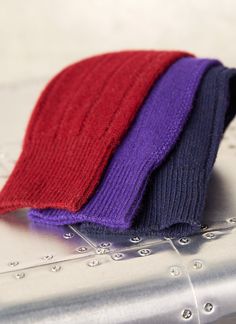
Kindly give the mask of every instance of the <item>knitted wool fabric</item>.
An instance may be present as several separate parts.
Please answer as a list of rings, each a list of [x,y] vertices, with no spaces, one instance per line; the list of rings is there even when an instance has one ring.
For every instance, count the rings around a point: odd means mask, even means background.
[[[110,156],[127,130],[142,102],[156,79],[173,63],[178,59],[189,54],[181,52],[169,51],[128,51],[102,55],[87,59],[66,68],[52,80],[43,92],[37,103],[28,126],[21,155],[9,179],[0,193],[0,213],[23,207],[45,208],[49,207],[64,208],[73,211],[78,210],[88,199],[97,185]]]
[[[175,63],[155,85],[149,96],[146,100],[133,126],[119,148],[114,155],[101,183],[93,197],[80,211],[73,213],[63,210],[48,209],[44,210],[32,210],[30,213],[31,217],[39,221],[52,224],[67,224],[88,221],[114,228],[125,229],[130,227],[136,210],[141,200],[146,184],[150,172],[160,164],[174,145],[185,123],[192,106],[193,99],[199,83],[203,74],[212,64],[216,64],[216,61],[190,58],[183,58]]]
[[[234,117],[236,113],[236,69],[228,69],[222,66],[218,66],[210,69],[204,77],[194,103],[193,111],[189,120],[177,144],[163,165],[152,174],[141,207],[136,215],[134,224],[130,229],[122,232],[123,234],[134,235],[153,235],[160,234],[167,237],[178,237],[190,235],[200,230],[201,223],[207,194],[207,187],[222,135],[227,126]],[[115,232],[103,227],[88,223],[80,224],[80,230],[85,233],[104,234],[114,234]]]

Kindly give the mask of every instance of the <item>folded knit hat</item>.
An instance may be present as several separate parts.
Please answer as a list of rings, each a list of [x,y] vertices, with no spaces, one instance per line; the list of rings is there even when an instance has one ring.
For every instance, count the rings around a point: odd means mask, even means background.
[[[173,51],[126,51],[96,56],[72,65],[62,71],[47,86],[40,97],[32,114],[26,133],[22,152],[13,171],[0,194],[0,213],[23,207],[45,208],[49,207],[62,208],[72,211],[78,210],[88,199],[96,187],[112,153],[129,127],[144,99],[154,82],[168,67],[178,59],[189,54]]]
[[[187,58],[182,58],[169,68],[165,75],[158,81],[155,84],[150,94],[143,105],[136,119],[134,124],[130,129],[125,139],[115,153],[95,194],[83,208],[75,213],[57,209],[33,210],[29,214],[34,220],[46,223],[60,225],[88,221],[114,228],[121,229],[126,229],[130,227],[137,208],[139,205],[150,173],[153,169],[158,167],[174,145],[180,134],[191,110],[194,97],[201,79],[205,71],[211,66],[219,63],[214,60]]]
[[[194,102],[194,106],[189,120],[174,149],[160,168],[154,171],[151,177],[140,208],[134,220],[134,223],[130,229],[122,232],[123,234],[134,235],[154,235],[158,233],[167,237],[178,237],[190,235],[200,230],[202,219],[206,198],[209,180],[222,136],[224,131],[236,113],[236,69],[229,69],[222,66],[217,66],[210,69],[204,77]],[[80,224],[80,230],[85,233],[108,234],[117,233],[105,227],[87,223]]]

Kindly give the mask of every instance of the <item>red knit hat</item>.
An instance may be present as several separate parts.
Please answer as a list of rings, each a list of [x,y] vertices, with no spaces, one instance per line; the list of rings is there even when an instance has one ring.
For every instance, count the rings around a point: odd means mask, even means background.
[[[39,98],[30,120],[24,140],[23,150],[17,163],[10,177],[0,194],[0,213],[23,207],[45,208],[50,207],[67,209],[71,211],[76,211],[86,202],[96,187],[112,153],[127,130],[153,83],[174,61],[189,54],[181,52],[165,51],[127,51],[96,56],[69,66],[56,76],[47,86]]]

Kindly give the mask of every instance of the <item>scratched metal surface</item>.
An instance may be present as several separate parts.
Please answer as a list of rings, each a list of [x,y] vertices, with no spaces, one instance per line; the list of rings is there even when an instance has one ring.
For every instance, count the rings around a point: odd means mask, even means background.
[[[76,226],[52,227],[33,224],[28,221],[25,210],[0,216],[0,323],[166,323],[170,324],[187,323],[218,323],[231,324],[236,322],[236,255],[235,251],[236,241],[236,122],[233,122],[224,137],[211,180],[204,217],[205,226],[199,234],[178,240],[141,237],[95,237],[82,235]],[[19,153],[20,144],[2,143],[0,147],[0,180],[2,185],[9,174]]]

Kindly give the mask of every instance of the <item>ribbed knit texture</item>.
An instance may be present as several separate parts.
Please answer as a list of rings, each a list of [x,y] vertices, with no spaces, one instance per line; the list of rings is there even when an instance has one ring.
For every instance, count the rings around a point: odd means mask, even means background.
[[[163,165],[153,173],[144,196],[141,207],[136,215],[134,224],[130,229],[122,232],[123,234],[136,235],[155,235],[158,233],[164,236],[171,237],[178,237],[190,235],[200,230],[207,192],[207,187],[222,136],[223,132],[234,117],[236,113],[236,70],[218,66],[210,69],[205,75],[195,100],[193,110],[190,118],[177,144]],[[111,234],[118,233],[107,228],[87,223],[80,225],[80,231],[101,234]]]
[[[134,124],[118,149],[115,153],[101,183],[96,192],[89,202],[79,211],[75,213],[57,209],[35,210],[30,212],[31,217],[35,218],[43,222],[53,224],[67,224],[88,221],[118,229],[126,229],[130,227],[136,210],[139,205],[143,195],[150,172],[160,164],[172,148],[181,132],[192,107],[193,100],[203,73],[211,66],[215,64],[220,64],[217,61],[191,58],[183,58],[169,68],[165,75],[155,84],[149,96],[146,100],[137,117]]]
[[[127,51],[102,55],[87,59],[70,66],[57,75],[49,84],[43,92],[33,112],[26,134],[22,153],[9,179],[0,193],[0,213],[23,207],[45,208],[49,207],[64,208],[73,211],[78,210],[88,199],[96,187],[112,153],[129,127],[144,99],[156,79],[173,63],[178,59],[189,54],[181,52],[167,51]]]

